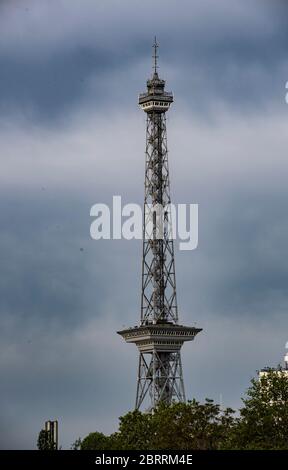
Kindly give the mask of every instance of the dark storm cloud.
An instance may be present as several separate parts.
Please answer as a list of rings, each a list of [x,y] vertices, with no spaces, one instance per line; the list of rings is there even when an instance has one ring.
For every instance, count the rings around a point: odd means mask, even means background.
[[[131,380],[131,402],[133,390],[132,381],[127,372],[121,373],[119,368],[111,374],[113,359],[121,342],[114,331],[122,326],[125,321],[135,321],[135,313],[138,314],[138,289],[139,281],[134,274],[140,265],[138,254],[140,250],[139,244],[105,242],[98,244],[89,239],[90,215],[90,200],[80,195],[75,200],[75,193],[50,191],[49,187],[39,187],[37,191],[16,194],[1,192],[1,215],[0,253],[1,265],[0,290],[0,366],[2,377],[0,388],[3,414],[0,429],[0,448],[35,448],[37,433],[49,415],[60,418],[61,433],[65,432],[65,446],[69,446],[80,435],[86,434],[95,424],[94,412],[87,408],[86,403],[91,403],[91,393],[95,403],[101,403],[102,412],[97,414],[97,420],[102,422],[101,428],[109,430],[114,426],[118,415],[129,395],[123,390],[118,390],[116,400],[114,394],[117,376]],[[79,422],[70,427],[70,416]],[[122,296],[129,286],[131,295]],[[112,409],[115,418],[111,420],[108,416]],[[76,409],[74,414],[69,413],[71,408]]]
[[[232,318],[241,318],[249,321],[253,318],[269,319],[272,314],[284,315],[288,307],[288,289],[287,285],[288,267],[286,261],[288,253],[288,247],[285,241],[288,235],[288,221],[284,215],[286,211],[286,192],[281,191],[272,193],[256,190],[243,192],[242,188],[238,188],[229,201],[225,200],[224,194],[215,196],[219,210],[215,211],[211,202],[203,193],[199,201],[200,208],[200,226],[199,247],[195,252],[185,253],[179,253],[177,260],[183,263],[179,271],[181,290],[181,297],[185,311],[197,312],[202,311],[196,318],[203,317],[210,312],[217,316]],[[186,295],[191,291],[191,299]],[[192,273],[187,277],[188,270]]]
[[[89,236],[91,205],[96,202],[111,202],[113,194],[121,194],[126,202],[142,200],[145,119],[136,108],[137,93],[144,87],[151,68],[151,43],[155,32],[159,34],[161,73],[176,96],[175,110],[169,114],[168,125],[173,202],[199,203],[199,247],[193,252],[176,252],[177,286],[181,322],[195,322],[205,330],[183,354],[187,396],[218,398],[223,392],[225,405],[238,406],[240,396],[256,368],[279,363],[286,338],[287,282],[287,144],[285,82],[288,78],[286,54],[287,36],[287,6],[282,2],[224,0],[120,2],[21,0],[0,3],[0,135],[1,183],[0,202],[0,373],[2,448],[34,448],[37,435],[45,419],[59,417],[62,443],[66,448],[78,437],[94,430],[110,432],[115,428],[118,416],[132,407],[135,389],[136,357],[133,346],[125,345],[114,331],[138,321],[140,297],[141,242],[92,241]],[[214,110],[213,120],[206,112]]]
[[[115,297],[120,296],[122,288],[115,283],[121,276],[121,266],[115,270],[113,261],[115,252],[125,249],[116,243],[112,248],[107,241],[107,252],[90,239],[89,232],[91,220],[89,213],[91,202],[79,195],[79,200],[75,200],[75,194],[52,191],[48,188],[39,187],[38,191],[23,195],[20,202],[18,194],[2,196],[0,204],[1,218],[0,251],[2,270],[0,281],[0,322],[2,321],[2,330],[11,326],[10,322],[17,322],[18,327],[13,334],[18,335],[22,333],[19,327],[24,328],[26,339],[29,340],[29,329],[33,325],[45,329],[51,329],[56,336],[67,330],[72,330],[90,318],[100,318],[107,313],[107,296],[110,291],[109,280],[114,284],[113,291]],[[125,297],[120,301],[121,309],[127,307]]]
[[[14,414],[9,415],[10,431],[2,443],[2,448],[33,447],[39,427],[47,417],[58,416],[61,424],[61,441],[67,447],[79,436],[96,429],[111,431],[115,425],[117,416],[127,410],[134,399],[135,385],[132,370],[136,370],[134,345],[125,345],[115,333],[116,328],[135,323],[139,313],[140,255],[141,247],[139,242],[89,242],[87,218],[88,200],[74,205],[60,193],[55,193],[57,205],[47,206],[43,201],[35,207],[26,197],[17,212],[10,200],[9,205],[19,225],[10,230],[18,241],[1,239],[2,279],[0,294],[6,300],[1,305],[1,356],[0,364],[2,377],[1,390],[3,408],[9,410],[14,402]],[[238,195],[228,202],[222,201],[221,210],[214,210],[204,191],[200,203],[200,247],[194,252],[177,252],[177,280],[181,322],[196,323],[205,330],[191,347],[185,347],[184,366],[188,394],[202,398],[208,395],[218,400],[222,392],[226,404],[238,406],[240,394],[248,384],[249,376],[261,364],[279,360],[286,335],[281,326],[285,320],[287,305],[287,290],[285,286],[287,275],[286,256],[287,222],[282,219],[285,208],[284,194],[269,195],[250,193],[245,195],[238,187]],[[227,367],[238,368],[235,381],[226,384]],[[10,268],[6,253],[13,267],[17,264],[18,274],[9,275]],[[27,422],[25,436],[20,438],[23,421]],[[217,204],[228,195],[224,192],[218,196]],[[216,363],[219,371],[210,383]],[[3,226],[7,228],[14,225],[6,219]],[[249,353],[242,350],[244,343],[249,346]],[[58,235],[54,223],[62,225]],[[52,288],[55,280],[60,289]],[[268,328],[271,320],[277,324]],[[120,386],[115,395],[115,383]],[[18,392],[21,383],[21,400]],[[67,425],[74,419],[74,426]],[[46,256],[40,257],[43,249]]]
[[[116,91],[121,102],[120,88],[115,90],[115,84],[108,91],[106,85],[107,77],[131,66],[129,60],[122,55],[117,57],[108,56],[104,51],[99,50],[95,47],[78,47],[70,51],[61,50],[51,57],[34,60],[22,58],[13,59],[13,57],[0,57],[0,83],[1,87],[0,100],[0,110],[2,114],[19,109],[25,114],[26,109],[27,118],[31,113],[46,120],[52,120],[65,115],[73,110],[73,106],[79,105],[82,101],[87,102],[91,101],[102,109],[110,105],[115,96]],[[90,82],[92,77],[94,86],[91,91]]]
[[[80,9],[77,3],[40,2],[40,6],[28,1],[25,8],[20,5],[4,9],[11,22],[12,32],[4,31],[4,39],[0,52],[0,109],[2,113],[15,108],[25,109],[46,120],[64,116],[69,110],[81,102],[90,103],[107,112],[107,108],[115,103],[127,104],[144,86],[143,76],[150,73],[150,47],[154,30],[159,33],[161,46],[160,56],[164,77],[173,68],[168,85],[172,87],[180,101],[184,102],[196,112],[202,112],[212,107],[215,100],[223,102],[238,110],[255,108],[273,100],[282,105],[288,69],[286,49],[288,34],[280,3],[255,1],[251,2],[209,2],[205,5],[183,1],[183,7],[173,1],[163,9],[163,1],[153,5],[154,15],[160,19],[158,26],[146,6],[138,4],[136,13],[135,2],[110,3],[105,10],[89,1]],[[47,21],[51,21],[56,31],[53,38],[54,29],[47,29]],[[59,29],[59,21],[64,30]]]

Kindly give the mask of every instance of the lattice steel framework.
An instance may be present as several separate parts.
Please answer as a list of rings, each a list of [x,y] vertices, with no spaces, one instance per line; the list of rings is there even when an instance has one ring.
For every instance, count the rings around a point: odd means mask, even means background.
[[[142,290],[141,311],[141,324],[148,322],[171,321],[178,324],[174,252],[172,233],[172,225],[168,159],[166,123],[165,113],[153,112],[147,115],[146,144],[145,186],[144,209],[143,238]]]
[[[127,341],[136,344],[140,352],[139,359],[136,401],[136,410],[144,406],[146,410],[153,411],[161,401],[169,404],[175,401],[185,402],[185,395],[180,351],[184,341],[191,341],[201,329],[178,325],[178,319],[172,223],[166,126],[166,114],[173,100],[173,94],[165,91],[165,81],[159,78],[157,70],[157,50],[158,46],[155,37],[154,50],[154,72],[152,78],[147,81],[147,91],[139,95],[139,105],[147,113],[146,134],[145,182],[143,232],[142,288],[141,305],[141,317],[140,326],[117,332]]]
[[[168,158],[166,119],[165,114],[173,100],[172,94],[164,92],[165,82],[159,79],[157,71],[157,43],[155,38],[154,47],[154,74],[152,80],[147,82],[147,94],[140,95],[140,104],[147,113],[146,130],[146,149],[143,242],[142,283],[141,316],[141,324],[173,322],[178,323],[174,251],[172,232],[172,224],[170,208],[171,203]],[[155,346],[151,352],[146,353],[140,352],[139,361],[136,401],[136,409],[140,408],[147,394],[150,396],[150,405],[152,409],[161,401],[171,403],[174,399],[185,402],[185,397],[180,350],[175,352],[159,352]],[[150,106],[145,106],[148,102]]]
[[[146,409],[149,411],[153,410],[161,401],[170,404],[174,401],[185,402],[185,397],[181,357],[180,350],[174,353],[168,352],[158,352],[156,348],[152,352],[145,354],[141,351],[139,358],[138,378],[136,400],[136,404],[135,408],[139,409],[143,403],[148,401],[149,405]]]

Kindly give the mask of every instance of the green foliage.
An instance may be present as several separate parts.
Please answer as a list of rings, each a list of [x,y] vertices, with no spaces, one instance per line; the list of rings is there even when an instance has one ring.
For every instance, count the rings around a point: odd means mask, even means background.
[[[54,444],[51,434],[47,431],[42,429],[39,434],[37,444],[38,450],[56,450],[55,446],[55,442]]]
[[[161,403],[153,414],[136,411],[131,412],[120,418],[119,431],[111,436],[106,436],[101,433],[93,433],[88,435],[81,444],[81,449],[98,450],[192,450],[197,449],[206,450],[229,449],[278,449],[288,449],[288,374],[280,368],[276,371],[272,368],[259,378],[252,379],[238,417],[234,417],[234,411],[229,408],[221,410],[219,405],[208,399],[202,404],[194,400],[187,403],[176,403],[169,406]]]
[[[151,443],[151,435],[153,435],[153,415],[135,410],[136,411],[131,412],[120,418],[119,431],[115,437],[116,438],[119,449],[124,450],[149,450]]]
[[[243,400],[244,406],[240,411],[240,418],[227,444],[229,448],[242,449],[272,449],[277,450],[284,449],[288,449],[288,378],[285,372],[279,367],[277,371],[269,369],[258,379],[251,379],[251,385],[246,394],[246,398]]]
[[[201,404],[195,400],[185,403],[179,403],[169,406],[161,404],[153,416],[154,427],[153,448],[157,450],[166,449],[177,450],[202,449],[200,450],[213,449],[218,449],[223,441],[227,439],[229,433],[234,422],[232,409],[228,409],[221,411],[219,405],[214,403],[213,400],[206,399],[205,403]]]
[[[111,450],[111,441],[110,436],[106,436],[102,433],[98,432],[93,432],[95,433],[91,433],[81,442],[80,447],[81,450]]]
[[[205,404],[201,405],[195,401],[186,403],[179,403],[169,406],[162,404],[157,408],[153,414],[136,411],[131,412],[120,418],[119,432],[106,437],[101,433],[91,433],[82,441],[81,450],[150,450],[179,449],[183,450],[188,449],[215,449],[219,448],[222,441],[226,439],[230,430],[233,425],[233,410],[228,409],[223,412],[220,409],[219,405],[214,404],[212,400],[206,400]]]

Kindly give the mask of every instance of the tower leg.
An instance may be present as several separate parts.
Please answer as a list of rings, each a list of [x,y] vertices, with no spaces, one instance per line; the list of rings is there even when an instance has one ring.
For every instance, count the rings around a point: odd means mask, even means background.
[[[151,405],[145,410],[152,411],[162,402],[169,404],[174,401],[181,402],[185,402],[185,397],[181,358],[180,351],[172,352],[165,352],[154,350],[151,352],[145,353],[141,352],[139,358],[138,376],[136,400],[136,409],[139,409],[146,401]]]

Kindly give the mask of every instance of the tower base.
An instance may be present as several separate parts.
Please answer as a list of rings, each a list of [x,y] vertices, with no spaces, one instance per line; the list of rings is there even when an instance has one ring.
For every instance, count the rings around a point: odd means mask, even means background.
[[[174,401],[181,402],[185,402],[185,397],[182,367],[180,350],[176,352],[165,352],[154,350],[152,352],[146,353],[140,352],[139,361],[137,389],[136,400],[136,404],[135,408],[139,410],[142,405],[147,411],[153,411],[160,402],[170,404]],[[145,408],[146,399],[149,406]]]

